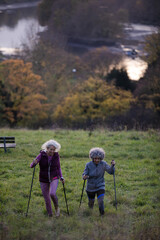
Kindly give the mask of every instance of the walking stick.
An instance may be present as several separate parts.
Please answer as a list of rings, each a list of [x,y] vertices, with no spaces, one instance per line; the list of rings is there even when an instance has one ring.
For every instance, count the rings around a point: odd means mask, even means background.
[[[115,175],[115,168],[114,171],[113,176],[114,180],[114,184],[115,196],[115,201],[116,211],[117,209],[117,201],[116,192],[116,188]]]
[[[69,213],[67,201],[65,189],[64,183],[62,181],[63,187],[63,188],[65,199],[67,211],[68,215],[69,215]]]
[[[32,180],[31,185],[29,198],[28,203],[26,214],[26,218],[28,215],[29,206],[30,202],[31,194],[33,183],[34,176],[35,172],[35,168],[34,166]]]
[[[80,202],[79,208],[80,208],[82,200],[84,188],[85,186],[85,181],[87,180],[84,180],[82,191]]]

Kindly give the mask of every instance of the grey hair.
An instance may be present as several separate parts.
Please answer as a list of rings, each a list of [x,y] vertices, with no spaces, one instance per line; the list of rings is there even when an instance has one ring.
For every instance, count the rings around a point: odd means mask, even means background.
[[[101,158],[99,159],[103,160],[105,156],[105,151],[101,148],[95,147],[97,148],[92,148],[89,153],[89,157],[92,159],[95,158]]]
[[[52,147],[50,146],[54,146],[56,148],[55,152],[58,152],[60,150],[61,146],[57,141],[51,139],[51,140],[48,141],[44,143],[41,147],[42,150],[47,151],[47,148]]]

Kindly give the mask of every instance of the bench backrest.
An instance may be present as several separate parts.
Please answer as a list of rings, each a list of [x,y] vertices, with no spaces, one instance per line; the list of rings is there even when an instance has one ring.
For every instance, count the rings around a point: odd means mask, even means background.
[[[0,143],[5,143],[3,142],[10,143],[15,143],[15,137],[0,137]]]
[[[15,148],[16,146],[15,141],[15,137],[0,137],[0,148],[4,148],[5,153],[7,150],[7,148]]]

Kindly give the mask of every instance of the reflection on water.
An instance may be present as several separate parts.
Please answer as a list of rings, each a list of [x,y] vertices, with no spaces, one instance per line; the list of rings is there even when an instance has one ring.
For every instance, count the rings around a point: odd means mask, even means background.
[[[146,55],[146,52],[144,52],[143,46],[146,36],[150,35],[154,33],[157,33],[158,29],[158,28],[153,26],[140,24],[130,24],[130,26],[125,28],[126,32],[126,39],[128,40],[128,45],[121,45],[121,47],[126,56],[127,57],[124,57],[120,65],[126,69],[129,77],[133,80],[139,80],[144,74],[148,66],[147,63],[140,58],[141,57]],[[131,54],[133,50],[135,50],[137,54],[136,56],[132,56],[132,54]],[[136,41],[136,45],[133,45],[132,41],[134,40]],[[129,43],[130,41],[131,43],[130,45]]]
[[[37,11],[35,7],[28,7],[30,8],[19,9],[15,9],[13,8],[5,10],[4,11],[0,10],[0,28],[4,26],[9,27],[10,31],[12,28],[16,28],[16,24],[17,25],[19,20],[24,19],[28,20],[28,19],[32,18],[37,19]],[[1,10],[1,6],[0,4],[0,8]]]
[[[28,6],[32,5],[32,7],[27,7],[27,3],[26,2],[25,7],[26,8],[20,8],[19,4],[10,5],[4,11],[3,8],[0,12],[0,52],[1,50],[3,54],[14,54],[16,50],[21,48],[21,44],[24,43],[24,39],[26,41],[28,37],[29,29],[33,31],[35,31],[31,33],[35,35],[37,34],[37,32],[43,31],[44,27],[41,27],[39,24],[37,14],[37,9],[36,6],[38,5],[33,3]],[[1,8],[3,6],[0,6],[0,10]],[[15,7],[19,7],[17,8],[15,10]]]
[[[157,27],[151,26],[152,25],[136,24],[130,24],[130,28],[127,29],[128,35],[128,37],[127,38],[131,40],[133,40],[144,41],[146,36],[152,34],[152,33],[156,33],[158,31]]]
[[[20,48],[21,45],[23,40],[28,38],[27,37],[28,33],[28,29],[33,29],[33,25],[34,26],[34,30],[36,34],[39,31],[41,31],[41,29],[37,20],[32,18],[28,18],[30,19],[21,19],[19,20],[14,28],[11,28],[7,26],[4,26],[0,28],[0,34],[1,35],[0,42],[0,48],[1,52],[5,47],[5,53],[7,53],[7,47],[8,49],[8,53],[12,50],[13,52],[15,48]],[[1,34],[2,33],[3,31],[3,34]]]
[[[138,80],[142,77],[143,77],[144,74],[146,70],[148,65],[147,64],[147,63],[138,57],[139,58],[134,59],[127,57],[125,57],[120,64],[120,67],[124,67],[126,70],[130,79],[133,80]]]

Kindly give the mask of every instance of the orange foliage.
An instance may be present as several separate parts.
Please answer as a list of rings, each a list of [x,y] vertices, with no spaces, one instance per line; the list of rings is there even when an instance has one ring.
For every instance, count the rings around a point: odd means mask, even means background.
[[[46,103],[47,99],[45,96],[45,85],[40,76],[33,73],[32,70],[32,63],[26,63],[22,60],[7,60],[0,63],[0,81],[2,81],[5,88],[9,96],[6,106],[4,110],[4,118],[8,120],[9,123],[14,125],[31,126],[37,126],[41,124],[39,123],[47,118],[47,110],[48,106]],[[5,100],[6,103],[6,99]]]

